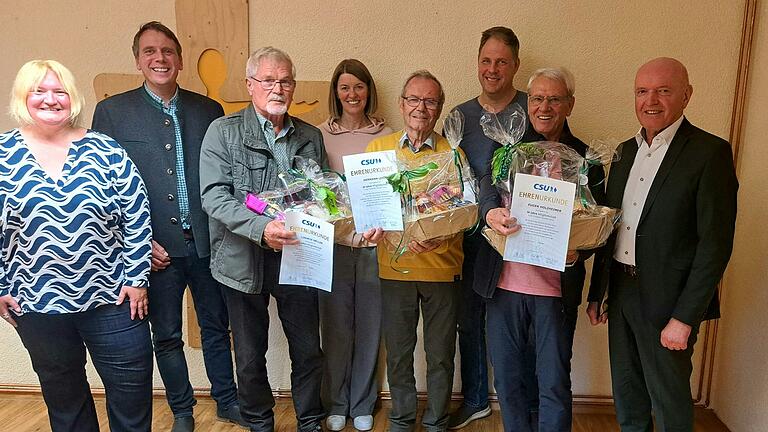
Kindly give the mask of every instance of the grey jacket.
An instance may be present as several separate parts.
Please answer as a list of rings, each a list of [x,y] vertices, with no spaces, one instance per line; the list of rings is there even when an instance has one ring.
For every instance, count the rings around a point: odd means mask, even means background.
[[[278,166],[261,130],[253,105],[249,105],[246,109],[218,119],[211,124],[203,140],[200,159],[201,196],[203,209],[209,216],[211,247],[211,272],[215,279],[233,289],[247,293],[260,293],[263,286],[263,250],[261,241],[265,227],[272,219],[257,215],[246,208],[244,202],[247,192],[257,193],[279,187]],[[322,166],[326,166],[326,155],[320,130],[292,116],[294,130],[288,137],[288,156],[292,159],[296,155],[315,160]]]
[[[165,248],[171,257],[182,257],[187,255],[187,247],[183,236],[180,213],[177,197],[177,186],[175,136],[172,117],[154,107],[143,86],[133,90],[113,96],[98,103],[94,112],[92,128],[113,137],[126,151],[139,170],[147,188],[150,203],[153,238]],[[179,88],[178,117],[181,125],[186,183],[189,198],[190,220],[198,256],[202,258],[209,256],[208,218],[201,208],[198,176],[200,145],[209,124],[215,119],[225,114],[217,102],[202,95]]]

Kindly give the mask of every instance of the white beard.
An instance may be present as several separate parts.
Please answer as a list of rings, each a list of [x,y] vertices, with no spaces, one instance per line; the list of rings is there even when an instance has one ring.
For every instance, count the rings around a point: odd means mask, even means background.
[[[285,103],[277,105],[277,104],[268,103],[267,106],[266,111],[271,115],[283,115],[288,111],[288,107]]]

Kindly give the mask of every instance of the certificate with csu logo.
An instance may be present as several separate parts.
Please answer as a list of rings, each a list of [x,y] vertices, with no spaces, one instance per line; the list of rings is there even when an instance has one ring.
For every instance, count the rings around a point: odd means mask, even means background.
[[[518,173],[515,175],[510,214],[517,219],[523,229],[507,237],[503,260],[535,265],[560,271],[565,269],[566,256],[569,238],[576,185],[572,183],[554,179]]]
[[[279,284],[308,286],[331,292],[331,288],[333,272],[333,260],[334,226],[330,223],[303,213],[293,212],[285,212],[285,229],[294,232],[299,240],[299,245],[284,245],[282,254],[279,278]]]
[[[356,231],[362,233],[372,228],[380,227],[387,231],[403,231],[403,223],[400,194],[392,189],[391,185],[387,182],[386,177],[398,171],[395,150],[386,151],[365,153],[344,156],[343,161]]]

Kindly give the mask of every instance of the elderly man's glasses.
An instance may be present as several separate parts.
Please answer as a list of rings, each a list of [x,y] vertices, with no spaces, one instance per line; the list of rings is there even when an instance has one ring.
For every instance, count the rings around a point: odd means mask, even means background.
[[[414,108],[419,106],[422,101],[425,105],[428,109],[437,109],[439,106],[439,101],[434,99],[428,98],[423,99],[415,96],[401,96],[407,105]]]
[[[547,101],[548,105],[553,107],[557,107],[566,102],[570,98],[567,96],[529,96],[528,101],[529,105],[535,106],[539,106],[545,102],[543,101]]]
[[[294,89],[296,84],[296,80],[278,80],[270,79],[260,80],[254,77],[247,77],[250,79],[259,83],[261,87],[265,90],[272,90],[275,86],[279,84],[284,91],[290,91]]]

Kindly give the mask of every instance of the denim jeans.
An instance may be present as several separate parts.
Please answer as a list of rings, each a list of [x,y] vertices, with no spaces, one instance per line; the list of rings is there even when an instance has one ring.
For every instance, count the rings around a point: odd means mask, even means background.
[[[291,365],[291,392],[296,415],[298,431],[314,431],[320,424],[325,415],[320,398],[323,358],[320,346],[318,300],[317,290],[301,286],[277,284],[280,265],[281,254],[265,250],[263,272],[264,284],[263,291],[258,294],[250,294],[224,287],[234,339],[240,409],[243,419],[249,423],[251,431],[270,432],[275,430],[273,408],[275,404],[267,374],[266,358],[270,320],[268,310],[270,296],[275,298],[279,317],[288,343],[288,349]]]
[[[107,399],[107,408],[110,430],[114,432],[131,432],[150,431],[152,415],[152,351],[147,320],[131,320],[129,301],[119,306],[104,305],[80,313],[54,314],[28,313],[15,318],[18,324],[17,331],[30,356],[33,367],[39,379],[53,432],[99,432],[99,427],[96,412],[85,370],[87,350],[105,388]]]
[[[528,398],[523,383],[527,373],[524,354],[530,347],[530,340],[533,339],[536,350],[536,374],[539,392],[539,416],[538,431],[565,432],[571,430],[572,412],[570,370],[571,339],[568,330],[562,298],[529,295],[497,289],[492,299],[487,302],[488,347],[494,369],[494,381],[498,396],[505,431],[526,432],[530,431]]]
[[[175,418],[191,416],[196,402],[190,382],[187,364],[183,349],[182,332],[183,298],[185,288],[189,286],[194,302],[197,319],[201,330],[202,350],[206,372],[211,385],[211,395],[220,408],[227,408],[237,403],[237,391],[235,385],[229,331],[229,320],[222,286],[212,278],[209,266],[209,257],[201,258],[197,256],[194,240],[187,239],[188,257],[171,257],[171,263],[165,270],[153,271],[150,275],[149,302],[152,335],[157,366],[166,389],[166,398]]]
[[[463,403],[469,407],[481,409],[488,406],[488,397],[489,391],[486,340],[486,308],[485,299],[475,292],[473,288],[475,265],[478,247],[489,246],[478,243],[486,243],[485,239],[479,234],[465,236],[463,245],[465,257],[463,265],[462,300],[459,304],[457,312],[458,324],[458,334]]]

